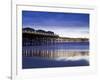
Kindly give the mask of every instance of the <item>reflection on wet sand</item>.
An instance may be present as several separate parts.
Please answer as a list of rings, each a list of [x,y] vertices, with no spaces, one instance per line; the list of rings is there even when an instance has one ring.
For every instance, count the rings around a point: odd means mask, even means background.
[[[22,54],[24,55],[22,56],[33,57],[39,57],[51,59],[63,57],[69,58],[67,57],[74,57],[78,56],[79,57],[84,56],[88,56],[89,55],[89,51],[87,50],[62,50],[64,49],[60,50],[59,49],[53,50],[48,50],[34,49],[23,49]]]

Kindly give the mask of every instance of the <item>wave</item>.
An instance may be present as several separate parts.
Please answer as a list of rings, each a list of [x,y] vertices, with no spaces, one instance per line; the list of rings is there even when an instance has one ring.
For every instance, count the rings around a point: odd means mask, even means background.
[[[54,59],[57,61],[73,61],[84,60],[89,61],[89,56],[75,56],[73,57],[66,57],[68,58],[64,57],[60,57]]]

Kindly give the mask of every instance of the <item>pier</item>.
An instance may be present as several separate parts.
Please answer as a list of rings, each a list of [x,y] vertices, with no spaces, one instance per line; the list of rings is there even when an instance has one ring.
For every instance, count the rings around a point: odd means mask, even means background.
[[[35,30],[31,28],[24,28],[22,31],[22,42],[23,46],[35,46],[44,45],[48,45],[57,43],[68,42],[87,42],[90,41],[86,38],[75,38],[61,37],[53,32],[51,31],[37,30]]]

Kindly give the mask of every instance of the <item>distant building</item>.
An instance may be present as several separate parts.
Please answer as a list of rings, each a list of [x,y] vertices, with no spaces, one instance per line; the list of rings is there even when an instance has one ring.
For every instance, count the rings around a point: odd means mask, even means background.
[[[28,28],[24,28],[21,30],[25,31],[27,31],[34,32],[35,30],[35,29],[27,27]]]

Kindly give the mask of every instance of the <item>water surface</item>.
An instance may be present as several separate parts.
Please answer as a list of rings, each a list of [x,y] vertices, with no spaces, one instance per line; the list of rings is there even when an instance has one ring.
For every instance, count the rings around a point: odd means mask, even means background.
[[[24,46],[22,50],[23,57],[22,58],[22,66],[24,69],[29,68],[41,68],[56,67],[65,67],[80,66],[89,66],[89,43],[87,42],[68,42],[64,43],[59,43],[46,45],[32,46]]]

